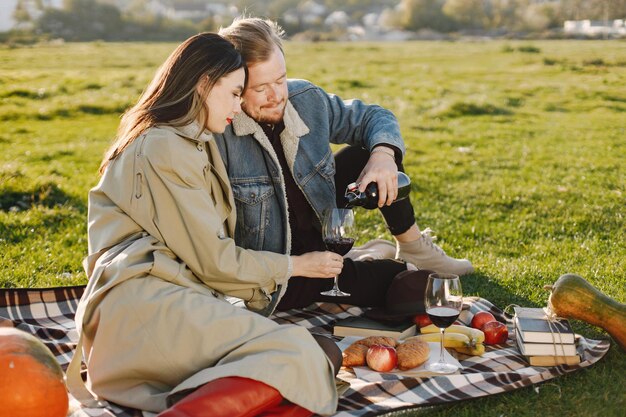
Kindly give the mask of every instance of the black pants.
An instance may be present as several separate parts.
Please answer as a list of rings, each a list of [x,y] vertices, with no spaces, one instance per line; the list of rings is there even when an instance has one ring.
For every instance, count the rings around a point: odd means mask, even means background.
[[[322,296],[320,292],[330,290],[333,285],[333,279],[316,279],[300,277],[293,277],[289,279],[288,289],[277,306],[277,310],[284,310],[303,307],[319,301],[349,304],[364,307],[380,307],[384,306],[386,292],[393,278],[400,272],[406,270],[406,263],[390,259],[365,261],[353,261],[345,258],[343,270],[339,276],[339,285],[340,289],[351,294],[347,297],[336,297]],[[355,181],[369,159],[369,152],[363,148],[352,146],[342,148],[335,156],[336,169],[335,180],[337,192],[337,205],[342,207],[344,193],[347,185]],[[397,235],[407,231],[415,222],[413,209],[409,199],[405,199],[380,209],[392,234]],[[398,163],[398,169],[403,171],[402,165]]]

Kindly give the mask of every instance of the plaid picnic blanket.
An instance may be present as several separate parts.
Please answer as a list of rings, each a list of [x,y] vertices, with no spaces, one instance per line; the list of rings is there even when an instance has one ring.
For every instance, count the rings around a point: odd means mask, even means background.
[[[349,388],[341,395],[336,417],[363,416],[375,416],[398,410],[475,398],[509,391],[528,386],[592,365],[605,355],[609,347],[609,340],[599,341],[580,338],[579,349],[583,354],[583,361],[576,366],[530,367],[515,347],[513,327],[509,327],[510,340],[504,345],[488,346],[485,354],[480,357],[457,356],[464,368],[460,374],[422,378],[400,378],[388,373],[383,381],[369,382],[357,379],[352,371],[345,369],[340,370],[338,378],[350,384]],[[13,326],[36,335],[50,348],[64,369],[70,362],[78,337],[73,319],[77,304],[84,289],[82,286],[41,289],[0,289],[0,326]],[[272,318],[279,323],[289,323],[306,327],[314,334],[332,334],[332,324],[336,319],[362,314],[363,308],[338,304],[318,303],[307,308],[278,313]],[[138,417],[143,415],[140,411],[112,405],[106,409],[91,409],[81,408],[77,401],[71,399],[71,417]],[[511,319],[503,311],[484,299],[470,298],[470,312],[489,311],[501,320]]]

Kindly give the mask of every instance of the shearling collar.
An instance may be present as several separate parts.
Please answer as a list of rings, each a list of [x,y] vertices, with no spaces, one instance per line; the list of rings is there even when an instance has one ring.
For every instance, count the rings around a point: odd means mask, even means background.
[[[292,105],[288,100],[283,119],[285,127],[280,136],[281,143],[283,147],[285,157],[293,177],[294,164],[299,142],[299,138],[311,132]],[[236,136],[241,136],[252,135],[274,160],[282,179],[281,184],[284,199],[285,213],[288,213],[288,202],[286,198],[286,193],[284,177],[278,158],[270,141],[260,125],[245,113],[241,112],[240,114],[236,115],[233,121],[233,130]],[[291,246],[291,232],[289,226],[286,229],[286,242],[287,254],[289,254]],[[286,290],[287,285],[285,284],[282,291]],[[287,223],[289,219],[284,219]]]
[[[285,112],[283,119],[285,127],[280,137],[286,159],[293,175],[293,168],[298,147],[299,138],[311,132],[291,103],[287,101]],[[238,136],[253,135],[256,139],[273,157],[277,159],[270,142],[260,125],[245,113],[242,112],[233,119],[233,127],[234,133]]]

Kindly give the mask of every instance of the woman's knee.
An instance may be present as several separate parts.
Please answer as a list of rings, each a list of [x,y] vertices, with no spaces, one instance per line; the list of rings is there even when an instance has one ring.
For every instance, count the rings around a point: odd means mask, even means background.
[[[313,337],[329,359],[333,365],[334,373],[336,376],[342,364],[342,352],[332,339],[321,335],[315,335],[314,333]]]

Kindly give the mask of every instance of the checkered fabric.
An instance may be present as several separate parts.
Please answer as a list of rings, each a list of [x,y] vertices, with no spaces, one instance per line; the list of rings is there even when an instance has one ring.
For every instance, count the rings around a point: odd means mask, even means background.
[[[583,361],[576,366],[530,367],[516,349],[513,328],[509,327],[510,338],[505,345],[487,346],[487,352],[481,357],[457,356],[464,368],[460,374],[425,378],[401,378],[388,374],[385,380],[377,382],[367,382],[356,378],[353,372],[346,369],[341,370],[338,377],[351,385],[341,396],[336,417],[361,416],[374,416],[397,410],[428,406],[496,394],[536,384],[591,365],[603,357],[609,349],[609,340],[598,341],[580,338],[579,349],[583,354]],[[40,289],[0,289],[0,326],[12,326],[36,335],[50,348],[63,368],[67,367],[76,345],[77,334],[73,317],[84,286]],[[312,333],[330,335],[332,331],[332,323],[337,319],[362,314],[363,308],[337,304],[317,303],[308,308],[277,313],[273,318],[276,322],[283,324],[289,323],[306,327]],[[91,409],[81,408],[77,401],[71,400],[71,417],[138,417],[142,415],[140,411],[111,405],[108,409]],[[470,312],[489,311],[502,321],[507,321],[511,318],[486,300],[479,298],[469,298]]]

